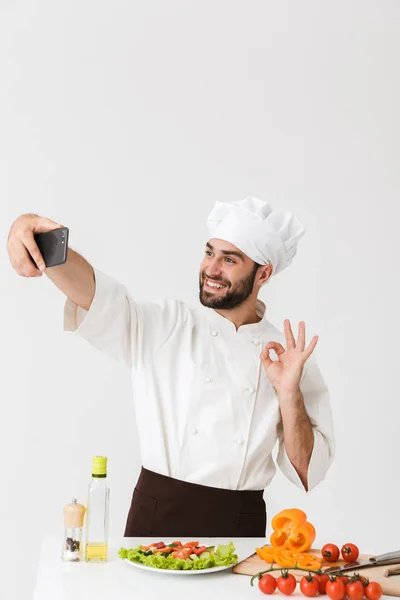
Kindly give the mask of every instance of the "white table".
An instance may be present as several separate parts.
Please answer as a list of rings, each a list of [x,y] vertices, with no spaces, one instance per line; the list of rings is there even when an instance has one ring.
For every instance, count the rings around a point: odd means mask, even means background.
[[[63,562],[60,557],[62,541],[59,537],[45,537],[42,542],[34,596],[34,600],[128,600],[150,598],[187,598],[191,600],[248,598],[257,599],[262,595],[257,586],[251,587],[250,577],[232,573],[231,569],[217,573],[196,575],[173,575],[160,572],[147,572],[130,566],[117,555],[120,547],[133,548],[141,544],[148,544],[155,541],[149,538],[123,538],[109,540],[109,548],[108,561],[104,563]],[[266,543],[266,538],[239,538],[233,540],[240,561],[254,552],[256,547]],[[198,540],[206,545],[213,545],[217,543],[228,543],[231,539],[217,538],[205,538]]]
[[[166,574],[161,571],[147,572],[130,566],[117,555],[120,547],[133,548],[139,545],[154,542],[154,538],[128,538],[110,539],[108,561],[104,563],[63,562],[60,557],[62,542],[61,537],[44,537],[42,542],[34,596],[34,600],[137,600],[149,598],[201,600],[248,599],[259,600],[265,596],[259,591],[256,580],[252,588],[250,584],[250,577],[232,573],[231,569],[217,573],[196,575],[176,575]],[[255,548],[269,542],[264,538],[238,538],[233,540],[240,561],[254,552]],[[228,543],[231,539],[223,538],[203,538],[198,541],[208,546],[218,543]],[[297,587],[291,598],[305,598]],[[282,594],[275,594],[275,598],[285,598]],[[391,596],[383,596],[382,598],[394,598]]]

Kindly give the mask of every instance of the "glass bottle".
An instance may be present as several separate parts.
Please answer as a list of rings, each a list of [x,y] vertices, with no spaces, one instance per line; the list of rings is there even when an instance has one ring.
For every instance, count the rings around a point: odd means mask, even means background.
[[[85,552],[85,562],[102,562],[107,560],[108,548],[108,530],[109,514],[110,490],[107,479],[107,457],[99,456],[94,456],[92,460],[92,478],[89,484],[87,500],[86,529]]]

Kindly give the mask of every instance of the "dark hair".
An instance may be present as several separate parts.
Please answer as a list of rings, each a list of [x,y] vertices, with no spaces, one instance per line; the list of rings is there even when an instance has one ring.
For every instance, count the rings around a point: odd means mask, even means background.
[[[255,275],[256,272],[259,267],[263,265],[261,265],[259,264],[254,261],[252,262],[254,263],[253,268],[252,275]]]

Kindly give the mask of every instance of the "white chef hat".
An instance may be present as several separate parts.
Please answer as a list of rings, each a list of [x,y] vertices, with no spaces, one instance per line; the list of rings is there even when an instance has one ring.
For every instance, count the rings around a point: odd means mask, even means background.
[[[298,240],[304,235],[305,229],[294,215],[286,211],[274,211],[268,202],[250,196],[242,200],[229,203],[216,201],[207,219],[207,224],[211,238],[222,239],[234,245],[253,260],[260,265],[273,264],[273,269],[272,275],[275,275],[290,265],[296,253]]]

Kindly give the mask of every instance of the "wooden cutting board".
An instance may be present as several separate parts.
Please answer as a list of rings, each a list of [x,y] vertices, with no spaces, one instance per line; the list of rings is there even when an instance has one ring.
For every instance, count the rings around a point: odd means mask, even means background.
[[[373,581],[377,581],[382,586],[383,594],[400,597],[400,575],[390,575],[390,571],[400,567],[400,560],[399,563],[390,565],[373,567],[366,567],[358,570],[344,572],[343,575],[350,575],[357,572]],[[269,568],[270,564],[260,558],[255,553],[237,564],[233,569],[234,573],[251,576],[256,574]],[[341,560],[334,563],[330,563],[325,561],[322,564],[322,569],[346,564]],[[298,582],[306,573],[303,571],[296,571],[291,571]],[[312,549],[307,552],[321,557],[321,549]],[[359,560],[369,559],[371,555],[360,555]],[[277,578],[280,574],[280,569],[279,571],[269,573]]]

